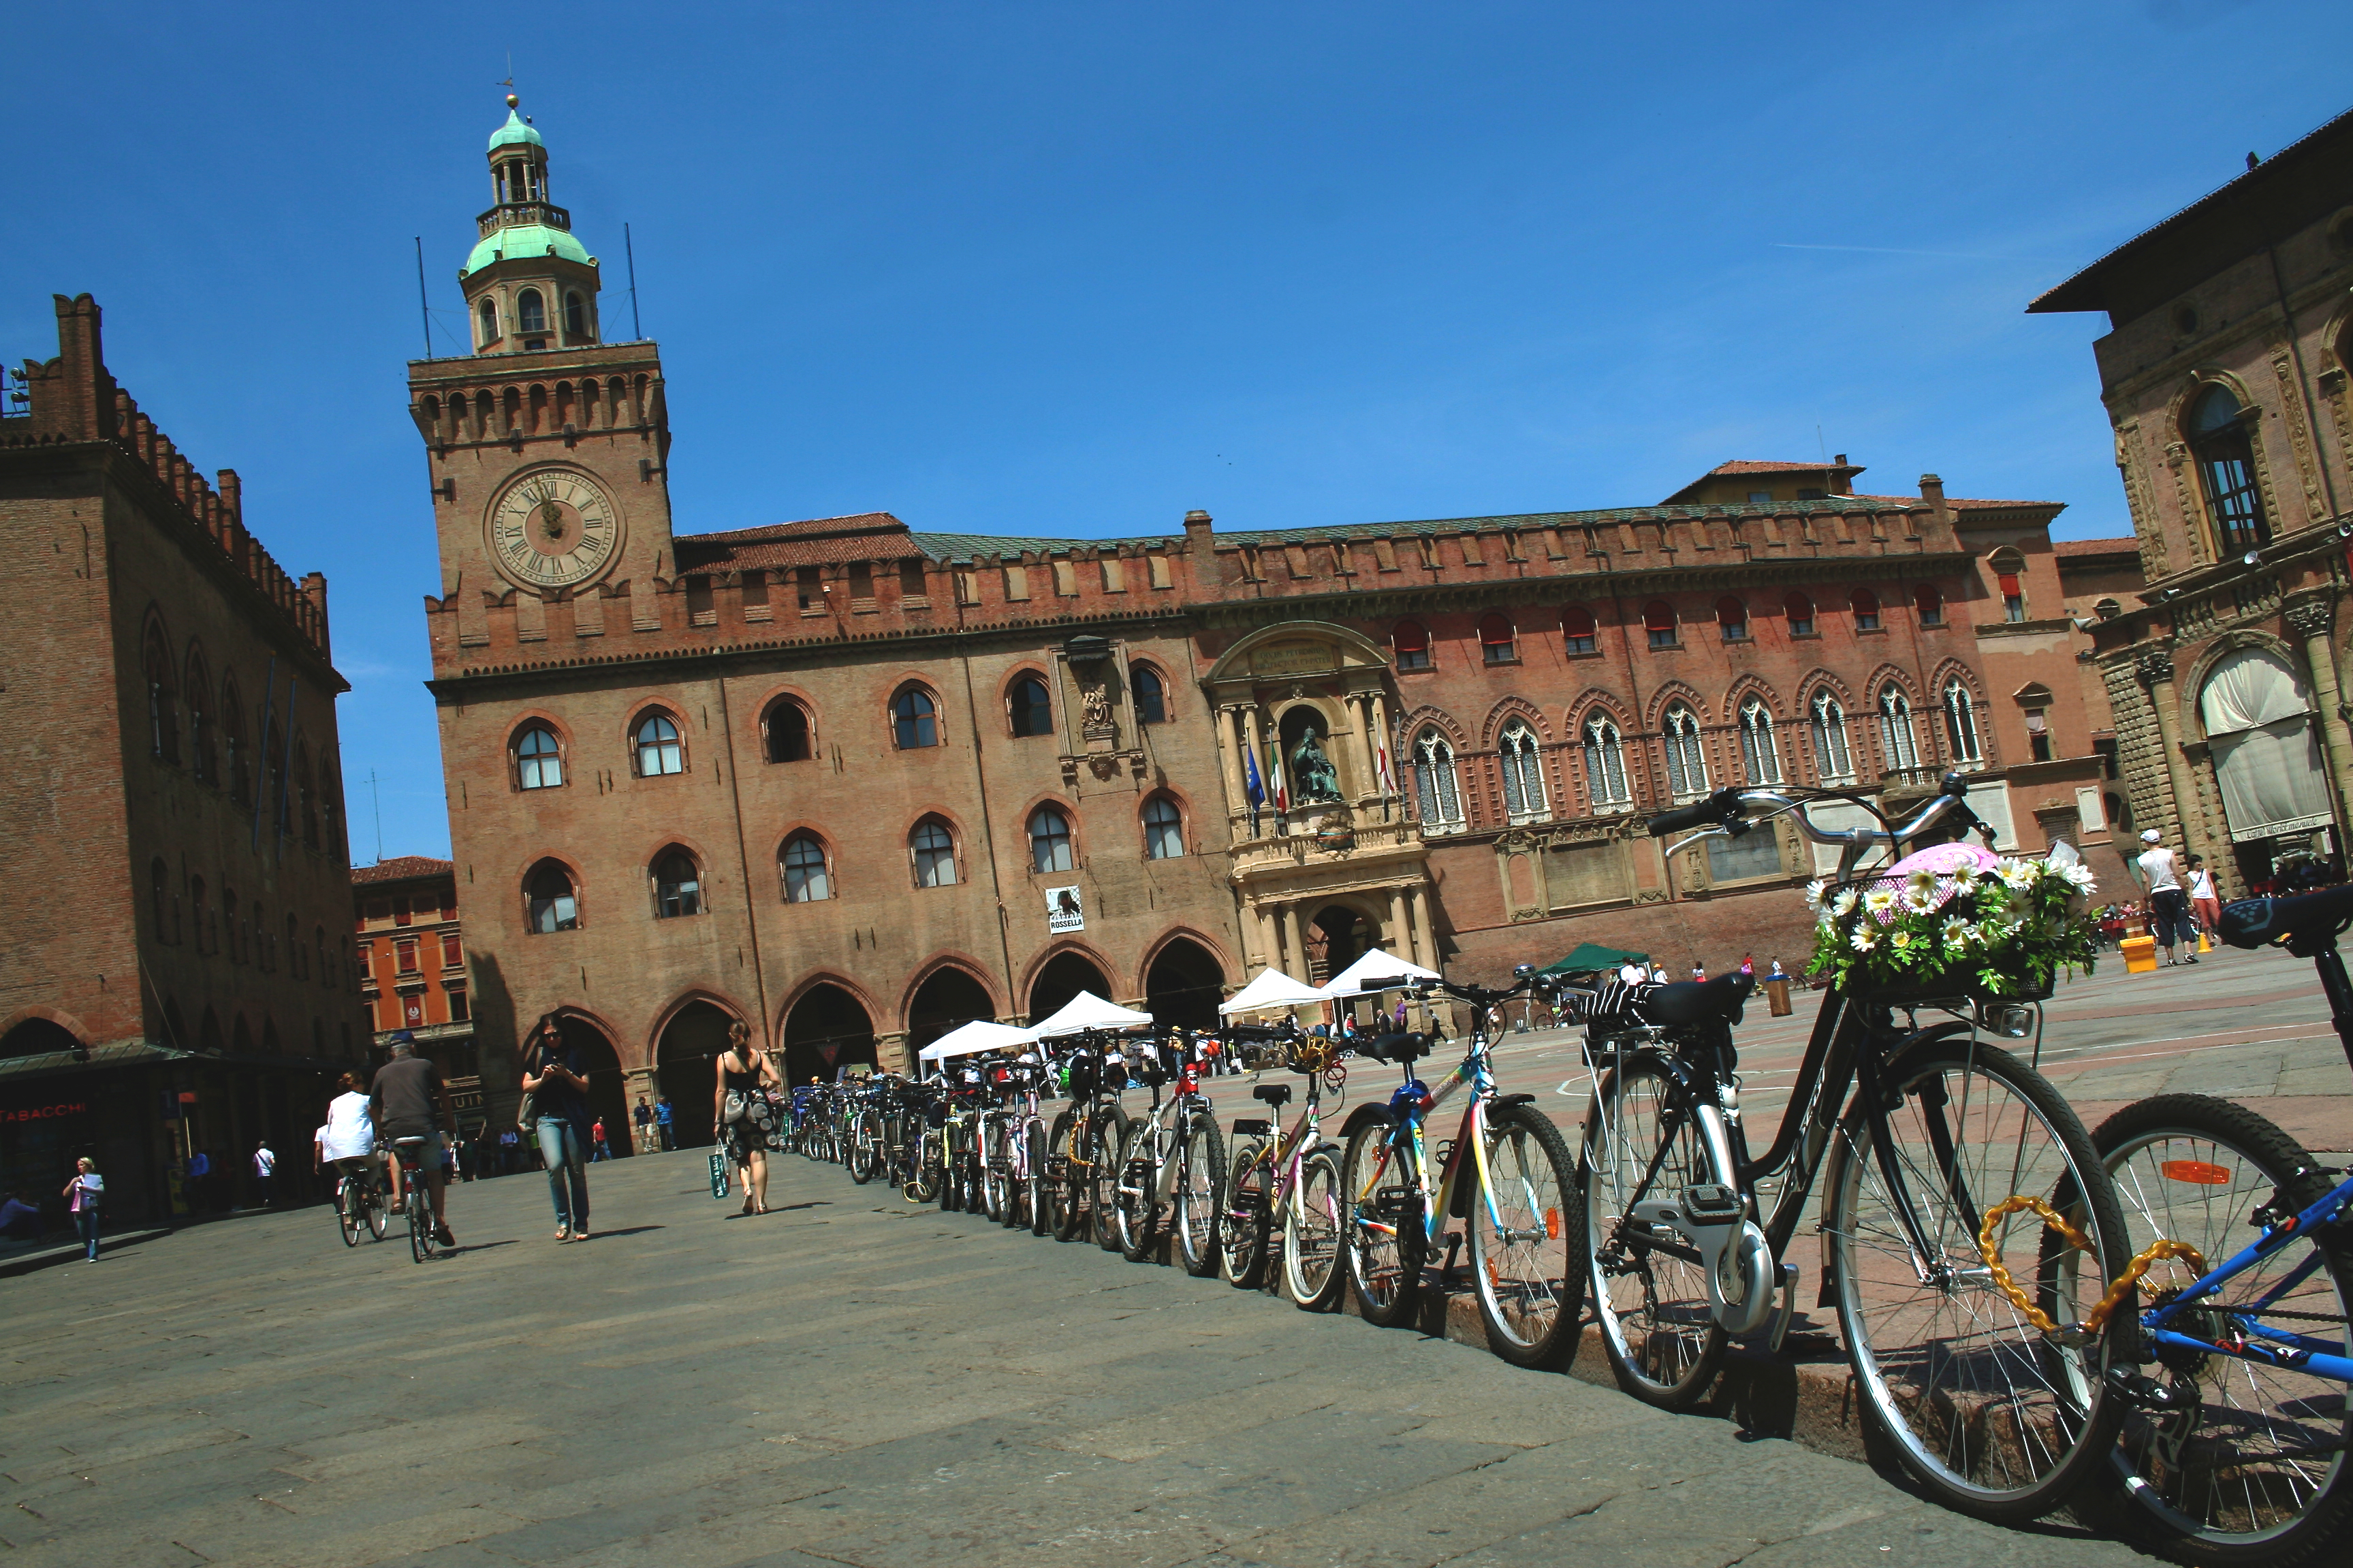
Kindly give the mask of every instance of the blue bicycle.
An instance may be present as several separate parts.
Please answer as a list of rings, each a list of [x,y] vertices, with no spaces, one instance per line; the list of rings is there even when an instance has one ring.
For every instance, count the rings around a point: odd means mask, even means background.
[[[2092,1136],[2114,1179],[2136,1255],[2160,1238],[2187,1244],[2198,1256],[2160,1261],[2140,1281],[2140,1367],[2113,1366],[2108,1376],[2128,1408],[2114,1470],[2165,1553],[2195,1563],[2287,1568],[2312,1560],[2344,1562],[2353,1531],[2353,1424],[2347,1395],[2353,1376],[2347,1308],[2353,1300],[2353,1178],[2337,1183],[2289,1135],[2247,1108],[2205,1095],[2172,1094],[2136,1103],[2111,1116]],[[2353,1061],[2353,988],[2336,941],[2353,921],[2353,886],[2298,897],[2242,900],[2222,911],[2221,936],[2249,950],[2276,942],[2316,965],[2349,1061]]]

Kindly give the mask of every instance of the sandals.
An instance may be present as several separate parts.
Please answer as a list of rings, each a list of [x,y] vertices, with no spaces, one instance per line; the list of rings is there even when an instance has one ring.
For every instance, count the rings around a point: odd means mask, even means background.
[[[754,1201],[751,1196],[747,1195],[739,1212],[741,1215],[749,1216],[754,1214]]]

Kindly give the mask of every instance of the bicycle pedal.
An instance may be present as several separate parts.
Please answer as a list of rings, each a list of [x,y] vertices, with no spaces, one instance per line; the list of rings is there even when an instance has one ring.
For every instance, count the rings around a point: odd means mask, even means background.
[[[2111,1364],[2105,1371],[2105,1379],[2109,1388],[2135,1408],[2168,1413],[2187,1408],[2189,1403],[2180,1392],[2130,1367]]]

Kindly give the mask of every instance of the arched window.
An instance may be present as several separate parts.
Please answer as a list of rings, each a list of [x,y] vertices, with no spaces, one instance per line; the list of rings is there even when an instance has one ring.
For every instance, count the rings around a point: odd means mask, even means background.
[[[169,658],[159,637],[150,635],[143,658],[151,730],[151,754],[158,760],[176,763],[179,759],[176,707]]]
[[[1774,721],[1770,710],[1761,699],[1751,696],[1741,704],[1738,716],[1746,781],[1752,786],[1783,783]]]
[[[1654,649],[1678,647],[1677,623],[1674,610],[1671,604],[1663,600],[1652,600],[1644,609],[1644,622],[1649,647]]]
[[[1881,602],[1875,592],[1866,588],[1857,588],[1851,594],[1851,607],[1855,630],[1862,632],[1877,631],[1881,629]]]
[[[168,868],[164,860],[159,858],[151,862],[151,879],[153,926],[158,942],[169,943],[175,940],[176,907],[170,895]]]
[[[957,879],[954,838],[944,826],[934,819],[927,819],[918,825],[909,839],[917,887],[936,888],[956,885]]]
[[[1169,721],[1166,683],[1158,671],[1146,664],[1131,665],[1130,679],[1133,709],[1138,724],[1156,724]]]
[[[515,747],[518,785],[522,790],[559,787],[564,784],[564,766],[556,736],[547,725],[533,723],[524,728],[518,737]]]
[[[234,678],[225,679],[222,689],[221,710],[225,752],[225,779],[233,801],[242,806],[252,803],[250,750],[247,738],[241,700]]]
[[[1618,725],[1606,715],[1598,714],[1588,719],[1583,728],[1586,771],[1589,795],[1596,810],[1620,808],[1630,805],[1633,798],[1624,762],[1622,738]]]
[[[919,689],[911,687],[903,689],[894,698],[892,705],[894,740],[897,749],[905,750],[930,748],[939,744],[935,705],[927,693]]]
[[[1074,868],[1071,825],[1067,817],[1059,810],[1050,806],[1041,806],[1032,813],[1028,826],[1033,870],[1040,872],[1068,871]]]
[[[793,835],[786,842],[779,858],[785,900],[790,903],[822,901],[831,899],[829,869],[824,846],[814,835],[805,832]]]
[[[297,741],[295,784],[299,808],[301,839],[305,846],[314,849],[320,847],[319,820],[315,778],[306,744]]]
[[[1598,633],[1596,619],[1590,611],[1581,606],[1570,605],[1562,612],[1564,632],[1565,652],[1573,655],[1596,652]]]
[[[1728,595],[1719,599],[1715,608],[1722,640],[1728,642],[1746,641],[1748,637],[1748,618],[1745,604],[1737,597]]]
[[[1451,747],[1440,731],[1433,728],[1425,730],[1414,744],[1413,767],[1419,808],[1425,832],[1447,833],[1461,828],[1464,819]]]
[[[486,346],[499,338],[497,309],[494,300],[486,297],[480,301],[479,311],[480,344]]]
[[[1810,706],[1811,735],[1817,772],[1822,784],[1851,783],[1855,778],[1842,707],[1830,691],[1817,691]]]
[[[1918,767],[1917,746],[1912,711],[1907,696],[1893,683],[1882,688],[1878,701],[1883,755],[1889,768],[1910,769]]]
[[[1701,727],[1695,712],[1685,704],[1672,704],[1663,714],[1662,735],[1666,757],[1670,792],[1677,801],[1689,801],[1707,794],[1709,786]]]
[[[290,912],[286,916],[285,931],[288,968],[295,979],[305,978],[307,973],[306,952],[300,935],[298,916]]]
[[[568,871],[556,861],[543,861],[528,878],[525,888],[527,931],[533,934],[546,934],[577,929],[579,923],[576,893]]]
[[[635,733],[633,745],[637,774],[642,778],[682,773],[682,749],[676,723],[667,715],[658,712],[649,715],[640,721]]]
[[[1037,676],[1028,675],[1017,679],[1009,689],[1008,698],[1012,734],[1016,737],[1036,737],[1051,735],[1053,729],[1051,705],[1046,683]]]
[[[216,946],[210,939],[211,916],[207,901],[206,886],[202,879],[192,877],[189,881],[189,900],[195,951],[201,955]]]
[[[2006,548],[1995,552],[1989,561],[2002,603],[2004,620],[2008,623],[2021,623],[2028,617],[2023,596],[2022,580],[2025,565],[2023,556],[2017,551]]]
[[[2226,387],[2212,385],[2192,406],[2186,433],[2197,462],[2204,497],[2223,552],[2242,552],[2268,541],[2271,534],[2253,470],[2250,436],[2238,400]]]
[[[1787,633],[1794,638],[1816,636],[1816,614],[1814,603],[1807,594],[1793,591],[1785,595],[1784,607]]]
[[[192,650],[187,660],[183,685],[189,718],[190,760],[194,776],[201,782],[215,782],[213,719],[211,712],[210,682],[200,656]]]
[[[1185,853],[1182,817],[1178,807],[1166,796],[1155,796],[1146,803],[1143,816],[1146,858],[1160,859],[1181,858]]]
[[[313,944],[317,961],[317,972],[323,985],[333,986],[335,980],[334,970],[323,926],[314,926]]]
[[[1915,605],[1919,624],[1924,626],[1935,626],[1943,625],[1945,616],[1943,597],[1940,591],[1932,584],[1916,584],[1914,592]]]
[[[576,291],[567,291],[565,296],[564,314],[565,333],[568,339],[575,342],[585,341],[587,336],[586,315],[583,296]]]
[[[808,713],[799,703],[790,699],[780,699],[770,705],[762,720],[766,760],[773,764],[808,760],[813,756],[813,739]]]
[[[1514,823],[1539,820],[1547,815],[1541,752],[1537,738],[1526,723],[1515,720],[1505,726],[1499,738],[1498,747],[1507,818]]]
[[[657,920],[695,915],[702,912],[698,865],[692,857],[681,848],[671,847],[658,855],[652,867]]]
[[[249,905],[248,929],[253,943],[253,958],[258,966],[265,971],[273,970],[275,966],[274,952],[275,941],[269,930],[261,903],[258,900]]]
[[[1512,623],[1506,616],[1498,613],[1483,616],[1478,626],[1484,664],[1491,665],[1516,663],[1515,632]]]
[[[518,331],[524,335],[543,333],[547,329],[543,300],[536,289],[524,289],[517,297]]]
[[[220,905],[220,924],[222,936],[231,963],[243,963],[246,955],[246,943],[239,920],[240,909],[235,889],[224,886]]]
[[[1402,670],[1420,670],[1431,668],[1431,657],[1429,636],[1425,628],[1417,620],[1406,620],[1397,623],[1391,635],[1397,669]]]
[[[1956,763],[1975,763],[1983,761],[1973,698],[1968,688],[1957,676],[1948,679],[1942,693],[1947,735],[1951,756]]]

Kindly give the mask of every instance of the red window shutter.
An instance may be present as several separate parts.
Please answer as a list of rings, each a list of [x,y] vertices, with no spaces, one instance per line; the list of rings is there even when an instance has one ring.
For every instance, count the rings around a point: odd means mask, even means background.
[[[2012,573],[1999,574],[1998,581],[2000,593],[2005,596],[2019,596],[2021,593],[2019,574]]]
[[[1565,635],[1571,637],[1591,637],[1596,635],[1597,626],[1595,618],[1589,611],[1581,607],[1572,606],[1562,612]]]
[[[1716,616],[1720,625],[1725,626],[1744,626],[1747,619],[1744,604],[1736,597],[1727,596],[1717,601]]]
[[[1672,606],[1666,601],[1653,601],[1645,609],[1644,617],[1646,631],[1672,633],[1676,628],[1675,616]]]
[[[1479,631],[1482,643],[1488,646],[1508,646],[1514,641],[1514,632],[1511,622],[1501,614],[1491,614],[1481,620]]]
[[[1429,637],[1425,629],[1418,622],[1405,621],[1398,624],[1393,633],[1393,647],[1398,653],[1415,653],[1426,651],[1429,646]]]
[[[1915,605],[1920,618],[1926,623],[1942,619],[1942,604],[1941,594],[1934,585],[1923,584],[1915,587]]]

